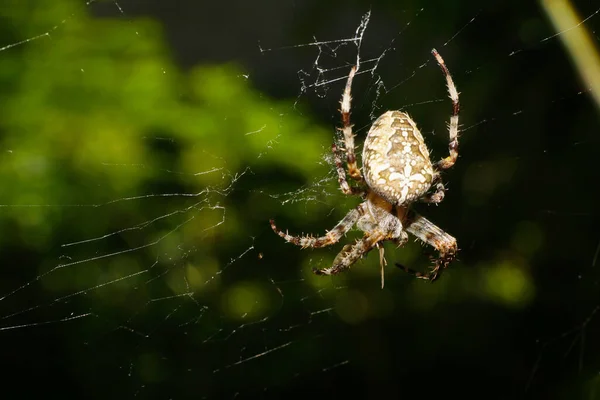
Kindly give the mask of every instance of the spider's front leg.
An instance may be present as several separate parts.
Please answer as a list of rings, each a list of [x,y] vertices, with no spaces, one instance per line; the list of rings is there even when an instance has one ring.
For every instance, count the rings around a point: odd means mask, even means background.
[[[430,272],[426,273],[422,273],[418,272],[397,263],[396,266],[413,275],[418,278],[433,281],[437,280],[443,269],[447,268],[450,263],[455,259],[457,251],[457,242],[455,238],[445,232],[430,221],[419,215],[412,212],[407,221],[406,230],[413,235],[436,249],[439,253],[438,258],[434,259],[434,266]]]
[[[394,240],[399,243],[405,243],[408,239],[408,234],[404,231],[401,219],[390,213],[387,206],[393,207],[381,199],[381,203],[373,202],[373,197],[366,201],[367,207],[370,205],[370,212],[360,219],[357,223],[358,228],[364,231],[365,235],[354,244],[344,246],[341,252],[336,256],[331,267],[322,269],[314,269],[313,271],[319,275],[331,275],[339,273],[349,268],[362,257],[376,247],[379,249],[382,289],[384,286],[384,268],[387,263],[384,256],[384,250],[381,244],[386,240]]]
[[[386,235],[380,232],[376,231],[367,233],[359,240],[356,243],[345,245],[335,258],[331,267],[320,269],[313,269],[313,272],[318,275],[334,275],[350,268],[353,264],[370,251],[381,241],[385,239]]]
[[[294,236],[282,231],[277,228],[273,219],[269,221],[274,232],[288,242],[304,248],[310,247],[315,248],[323,247],[337,243],[344,234],[348,232],[361,216],[365,215],[366,209],[366,204],[362,202],[359,206],[349,212],[331,231],[327,232],[325,236],[320,237],[304,236]]]

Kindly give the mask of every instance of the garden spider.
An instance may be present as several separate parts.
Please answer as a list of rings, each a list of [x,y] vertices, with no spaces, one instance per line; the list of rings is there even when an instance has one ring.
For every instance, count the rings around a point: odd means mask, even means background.
[[[445,191],[440,172],[453,166],[458,158],[458,125],[459,103],[458,93],[448,69],[439,53],[433,48],[432,53],[445,76],[453,109],[449,125],[449,156],[432,165],[429,155],[429,151],[415,123],[406,113],[399,111],[388,111],[379,117],[372,125],[365,140],[362,157],[363,163],[362,172],[357,166],[352,125],[350,121],[351,85],[357,70],[356,65],[350,71],[341,102],[341,112],[343,127],[339,130],[343,133],[344,149],[338,149],[335,142],[332,147],[341,190],[345,195],[360,195],[365,201],[351,211],[330,231],[321,237],[305,236],[293,236],[278,229],[274,221],[270,221],[272,229],[286,241],[305,248],[318,248],[337,243],[355,224],[365,235],[353,244],[346,244],[335,258],[331,267],[313,270],[318,275],[333,275],[348,269],[358,260],[375,247],[379,248],[382,288],[384,283],[383,269],[386,264],[381,243],[389,239],[400,247],[407,242],[409,233],[435,248],[439,253],[430,272],[423,274],[397,264],[397,266],[419,278],[434,282],[455,257],[457,250],[456,239],[410,209],[412,202],[440,203],[444,199]],[[340,154],[346,152],[347,172],[344,168]],[[346,179],[347,173],[359,186],[350,186]]]

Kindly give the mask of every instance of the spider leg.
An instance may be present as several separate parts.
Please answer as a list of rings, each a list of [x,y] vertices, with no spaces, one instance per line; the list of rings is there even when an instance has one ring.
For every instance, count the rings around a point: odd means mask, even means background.
[[[421,202],[432,204],[437,204],[444,200],[445,194],[445,187],[438,174],[436,179],[434,179],[432,186],[435,186],[435,191],[427,194],[418,200]]]
[[[459,104],[459,94],[448,69],[441,55],[434,49],[432,49],[432,53],[445,76],[446,79],[449,96],[452,102],[453,110],[449,124],[449,156],[440,160],[436,164],[437,168],[442,169],[447,169],[452,167],[456,162],[458,155],[458,126]]]
[[[360,240],[351,245],[345,245],[338,255],[336,257],[331,267],[320,269],[313,269],[313,272],[318,275],[332,275],[337,274],[347,269],[376,246],[378,243],[386,238],[386,234],[376,231],[364,235]]]
[[[395,263],[395,266],[407,273],[416,277],[420,279],[428,280],[432,282],[436,280],[438,276],[437,272],[437,270],[435,275],[433,275],[433,270],[429,273],[423,273],[410,268],[398,263]]]
[[[355,65],[350,71],[341,102],[340,101],[341,107],[340,111],[342,118],[343,127],[341,128],[344,138],[344,143],[347,160],[348,174],[355,180],[362,182],[363,178],[357,165],[355,153],[354,139],[354,135],[352,131],[352,125],[350,119],[351,95],[351,88],[353,79],[357,71],[357,67]]]
[[[366,210],[366,204],[362,202],[359,206],[351,210],[332,230],[327,232],[325,236],[320,237],[304,236],[294,236],[282,231],[277,228],[273,219],[270,220],[271,227],[275,233],[288,242],[304,248],[310,247],[313,248],[318,248],[323,247],[337,243],[344,234],[348,232],[361,216],[365,214]]]
[[[434,281],[438,278],[442,270],[446,268],[455,258],[458,249],[456,239],[442,230],[427,219],[415,213],[411,213],[408,219],[405,228],[408,232],[435,248],[439,253],[439,257],[434,260],[434,266],[430,272],[426,273],[422,273],[418,272],[397,263],[396,266],[402,269],[406,272],[416,276],[417,278]]]
[[[339,154],[339,150],[336,144],[334,142],[332,145],[332,150],[334,157],[336,168],[338,176],[338,181],[341,189],[344,194],[349,195],[364,195],[365,191],[364,189],[356,187],[351,187],[348,183],[346,179],[346,172]]]

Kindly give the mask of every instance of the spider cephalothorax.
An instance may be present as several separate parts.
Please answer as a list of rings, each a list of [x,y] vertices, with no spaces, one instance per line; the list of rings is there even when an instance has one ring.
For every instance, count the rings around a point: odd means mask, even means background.
[[[331,275],[347,269],[359,259],[375,247],[379,248],[383,282],[383,268],[386,264],[380,243],[386,240],[394,241],[399,247],[407,241],[409,233],[435,248],[439,254],[430,273],[422,274],[397,264],[401,268],[419,278],[434,281],[455,257],[457,250],[456,239],[410,209],[411,204],[415,202],[440,203],[446,192],[439,172],[453,166],[458,156],[458,118],[459,106],[458,93],[446,65],[435,48],[432,53],[445,76],[453,110],[449,126],[449,156],[433,164],[430,160],[429,151],[415,123],[406,113],[399,111],[389,111],[380,116],[372,125],[365,140],[362,157],[364,178],[356,162],[354,140],[350,118],[351,87],[357,68],[351,68],[341,102],[342,126],[344,149],[339,150],[336,145],[332,145],[340,187],[343,193],[349,195],[360,195],[365,201],[351,211],[330,231],[323,237],[293,236],[278,230],[272,219],[271,224],[273,230],[288,242],[301,246],[316,248],[334,244],[355,225],[364,232],[364,236],[354,244],[345,245],[334,261],[331,267],[314,270],[316,274]],[[346,179],[346,174],[357,182],[358,186],[350,186]],[[346,152],[347,172],[344,168],[340,154]]]

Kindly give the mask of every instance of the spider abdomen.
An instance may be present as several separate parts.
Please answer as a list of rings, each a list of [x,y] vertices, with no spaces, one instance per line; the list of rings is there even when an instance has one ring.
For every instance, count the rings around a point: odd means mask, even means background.
[[[424,195],[430,188],[434,174],[427,147],[422,136],[415,123],[406,113],[398,111],[388,111],[379,117],[373,124],[364,143],[363,156],[363,169],[364,177],[369,187],[377,194],[392,204],[399,205],[411,203]]]

